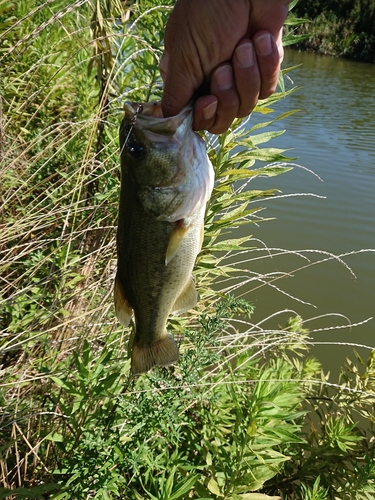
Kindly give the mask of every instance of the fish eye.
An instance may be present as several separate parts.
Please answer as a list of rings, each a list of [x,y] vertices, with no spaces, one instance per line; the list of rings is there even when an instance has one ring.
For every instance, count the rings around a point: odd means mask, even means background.
[[[143,144],[133,140],[130,140],[126,145],[126,147],[129,152],[133,158],[140,159],[144,157],[146,151],[143,145]]]

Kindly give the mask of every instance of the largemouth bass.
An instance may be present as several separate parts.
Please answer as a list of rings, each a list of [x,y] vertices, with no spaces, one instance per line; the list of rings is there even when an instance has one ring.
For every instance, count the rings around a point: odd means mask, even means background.
[[[133,374],[145,372],[156,365],[168,365],[178,360],[179,352],[176,342],[166,329],[169,313],[179,314],[195,306],[197,302],[197,292],[191,275],[196,257],[202,246],[205,207],[213,189],[214,173],[206,152],[204,141],[192,130],[193,106],[187,106],[177,116],[163,119],[160,103],[148,103],[140,106],[136,103],[125,103],[125,116],[120,128],[121,164],[121,188],[117,242],[118,264],[114,293],[116,314],[119,321],[127,327],[134,312],[135,330],[131,356],[131,369]]]

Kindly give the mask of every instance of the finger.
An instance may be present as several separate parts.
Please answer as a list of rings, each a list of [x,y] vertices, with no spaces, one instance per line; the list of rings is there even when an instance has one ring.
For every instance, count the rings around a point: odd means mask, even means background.
[[[226,63],[216,68],[211,77],[211,94],[217,97],[218,102],[217,107],[215,121],[213,125],[208,130],[212,133],[219,134],[225,132],[230,126],[237,115],[240,104],[240,101],[235,84],[233,69],[231,65]]]
[[[274,37],[270,33],[263,31],[259,31],[253,38],[260,75],[261,83],[259,97],[262,99],[267,97],[275,91],[277,85],[280,66],[280,54]]]
[[[243,117],[247,116],[251,113],[257,102],[260,90],[260,75],[253,45],[250,40],[244,38],[237,46],[234,52],[233,63],[233,67],[234,71],[236,88],[240,99],[240,104],[236,117]]]
[[[193,130],[209,130],[214,125],[216,118],[216,113],[218,104],[218,100],[215,96],[211,95],[207,95],[201,97],[196,101],[194,109],[194,113]]]

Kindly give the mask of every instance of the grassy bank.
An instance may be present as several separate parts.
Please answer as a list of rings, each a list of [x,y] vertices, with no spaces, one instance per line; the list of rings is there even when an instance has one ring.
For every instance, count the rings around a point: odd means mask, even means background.
[[[124,100],[145,101],[160,97],[161,83],[157,68],[162,48],[163,30],[172,2],[143,1],[129,8],[121,2],[76,0],[68,6],[64,0],[42,3],[36,0],[0,2],[1,49],[0,182],[0,403],[0,498],[70,499],[186,499],[277,500],[370,499],[375,493],[374,445],[372,439],[375,359],[347,361],[339,381],[332,382],[307,350],[312,340],[302,318],[294,317],[274,331],[252,322],[253,306],[234,294],[249,278],[275,287],[274,274],[255,276],[239,263],[263,245],[250,235],[263,220],[262,199],[276,194],[278,190],[252,190],[250,180],[259,176],[277,176],[290,168],[285,151],[272,148],[272,139],[282,133],[273,131],[268,112],[285,95],[281,92],[260,103],[254,111],[264,118],[251,127],[241,128],[239,122],[217,140],[207,136],[209,154],[215,168],[216,184],[206,215],[204,246],[194,271],[200,298],[198,306],[187,315],[170,320],[170,330],[180,343],[181,361],[174,367],[158,369],[136,379],[130,378],[127,345],[130,333],[115,320],[112,295],[116,260],[115,240],[119,191],[118,129]],[[238,240],[232,230],[239,225],[247,225],[249,236]]]
[[[300,35],[309,35],[306,39],[297,44],[296,48],[313,51],[323,54],[344,57],[366,62],[375,62],[375,0],[330,0],[326,1],[318,0],[311,1],[299,0],[294,9],[295,15],[311,21],[298,25],[295,32]]]

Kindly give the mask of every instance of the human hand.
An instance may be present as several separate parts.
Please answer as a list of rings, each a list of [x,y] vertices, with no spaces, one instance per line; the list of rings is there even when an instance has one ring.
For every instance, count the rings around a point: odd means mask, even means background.
[[[283,24],[287,16],[289,0],[178,0],[168,21],[165,31],[165,50],[160,63],[160,69],[164,84],[162,100],[162,109],[165,116],[172,116],[179,113],[203,84],[209,84],[210,94],[199,97],[195,104],[193,129],[198,130],[207,130],[215,134],[226,132],[235,117],[244,117],[250,114],[259,98],[265,98],[272,94],[276,88],[283,52],[281,37]]]

